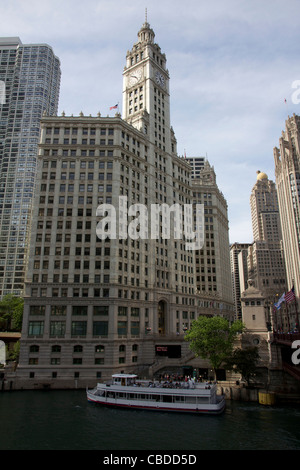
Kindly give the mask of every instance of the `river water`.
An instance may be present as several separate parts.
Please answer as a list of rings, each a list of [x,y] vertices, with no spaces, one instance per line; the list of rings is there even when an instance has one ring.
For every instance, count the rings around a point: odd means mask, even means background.
[[[85,391],[24,391],[0,392],[0,450],[7,450],[124,450],[171,450],[175,451],[228,450],[300,450],[300,406],[280,406],[266,407],[257,403],[228,402],[225,412],[220,416],[189,415],[160,412],[109,409],[86,402]]]

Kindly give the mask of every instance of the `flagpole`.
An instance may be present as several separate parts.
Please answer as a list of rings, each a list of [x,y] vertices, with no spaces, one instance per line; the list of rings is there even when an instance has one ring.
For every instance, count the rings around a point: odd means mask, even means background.
[[[287,101],[285,97],[284,101],[286,105],[287,111],[287,115],[289,115],[289,113]]]
[[[272,310],[272,321],[273,329],[273,333],[277,333],[278,328],[277,323],[276,310],[276,308],[273,301]]]
[[[294,298],[295,305],[296,321],[296,328],[299,329],[298,313],[297,304],[297,298],[295,293],[294,291],[295,299]],[[294,288],[295,283],[294,285],[294,279],[292,279],[292,284]]]
[[[289,333],[291,330],[290,324],[289,313],[289,309],[287,301],[286,303],[286,313],[287,317],[288,331]]]
[[[297,303],[297,299],[295,299],[295,305],[296,321],[296,328],[299,329],[299,325],[298,314]]]

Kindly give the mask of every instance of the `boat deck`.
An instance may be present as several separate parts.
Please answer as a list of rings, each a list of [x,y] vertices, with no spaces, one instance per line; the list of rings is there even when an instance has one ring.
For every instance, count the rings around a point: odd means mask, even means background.
[[[204,412],[219,413],[224,409],[225,403],[224,397],[219,397],[216,392],[217,389],[216,384],[204,383],[198,383],[193,381],[185,382],[162,382],[164,383],[135,380],[131,380],[128,376],[125,380],[114,380],[110,383],[100,384],[93,390],[87,391],[88,400],[94,402],[114,406],[119,406],[144,409],[151,409],[175,411],[196,412]]]

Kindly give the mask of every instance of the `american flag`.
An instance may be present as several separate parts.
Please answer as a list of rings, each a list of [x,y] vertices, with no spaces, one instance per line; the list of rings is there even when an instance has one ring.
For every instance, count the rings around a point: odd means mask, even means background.
[[[109,108],[111,109],[109,110],[116,109],[118,108],[118,104],[115,105]]]
[[[285,299],[286,303],[290,303],[291,301],[295,300],[296,296],[295,298],[294,287],[294,285],[291,290],[285,295]]]

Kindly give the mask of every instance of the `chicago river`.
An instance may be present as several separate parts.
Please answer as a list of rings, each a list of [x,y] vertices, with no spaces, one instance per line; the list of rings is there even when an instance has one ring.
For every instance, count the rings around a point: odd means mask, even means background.
[[[163,450],[187,451],[218,450],[300,450],[300,409],[298,405],[285,406],[278,404],[274,406],[266,406],[256,403],[228,401],[225,412],[218,416],[176,414],[161,412],[122,410],[116,410],[94,405],[87,402],[84,389],[75,391],[16,391],[0,393],[1,426],[0,431],[0,450],[73,450],[124,451]]]

